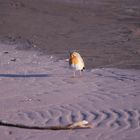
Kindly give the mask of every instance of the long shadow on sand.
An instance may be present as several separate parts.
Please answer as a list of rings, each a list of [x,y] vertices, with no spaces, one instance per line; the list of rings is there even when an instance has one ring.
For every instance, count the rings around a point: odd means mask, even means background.
[[[0,74],[0,77],[15,78],[26,78],[39,77],[49,77],[52,75],[46,74]]]

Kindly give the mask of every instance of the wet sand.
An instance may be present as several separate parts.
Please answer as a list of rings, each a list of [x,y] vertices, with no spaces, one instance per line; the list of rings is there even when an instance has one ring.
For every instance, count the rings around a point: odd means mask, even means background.
[[[0,39],[4,42],[10,40],[16,43],[22,41],[28,44],[33,44],[33,46],[40,50],[44,55],[51,54],[63,59],[69,57],[69,51],[74,50],[78,50],[84,58],[86,65],[87,69],[95,68],[108,67],[121,68],[140,69],[140,0],[128,0],[124,1],[118,0],[101,0],[100,2],[95,0],[93,1],[89,0],[85,1],[68,1],[60,0],[62,1],[53,0],[53,2],[48,0],[2,0],[0,3]]]

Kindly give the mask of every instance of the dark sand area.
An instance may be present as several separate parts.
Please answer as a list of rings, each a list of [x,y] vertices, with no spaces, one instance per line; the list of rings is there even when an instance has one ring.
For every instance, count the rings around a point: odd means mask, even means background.
[[[34,47],[39,48],[45,54],[52,54],[61,58],[68,58],[69,51],[73,50],[77,50],[81,53],[85,60],[87,68],[111,67],[122,68],[129,68],[140,69],[140,0],[99,0],[101,1],[93,0],[70,1],[62,0],[53,0],[53,2],[50,0],[0,0],[0,39],[5,42],[7,40],[11,40],[16,42],[24,41],[28,44],[33,44]]]

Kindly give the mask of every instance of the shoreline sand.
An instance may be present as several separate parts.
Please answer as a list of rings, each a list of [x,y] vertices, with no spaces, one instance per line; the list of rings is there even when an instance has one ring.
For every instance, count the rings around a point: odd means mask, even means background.
[[[140,136],[140,62],[140,11],[140,0],[128,0],[124,1],[118,0],[100,0],[100,2],[96,0],[66,0],[53,0],[53,3],[49,0],[2,0],[0,3],[0,92],[0,120],[5,120],[11,123],[17,123],[27,125],[44,126],[65,125],[79,121],[85,120],[94,126],[93,129],[60,131],[53,131],[49,130],[45,131],[20,129],[0,126],[0,138],[4,140],[52,140],[56,139],[71,140],[105,140],[139,140]],[[78,50],[84,59],[86,64],[86,70],[79,76],[73,78],[73,72],[69,68],[68,59],[70,50]]]
[[[54,55],[61,59],[66,59],[69,55],[69,51],[74,50],[78,50],[84,58],[86,65],[87,69],[106,67],[108,68],[111,67],[117,68],[140,69],[140,24],[139,26],[140,20],[139,16],[140,14],[140,1],[136,0],[132,2],[129,0],[123,2],[120,0],[110,0],[97,2],[97,1],[79,1],[69,1],[65,2],[64,0],[59,1],[55,0],[52,3],[48,0],[42,0],[40,3],[40,0],[29,1],[25,0],[20,1],[16,0],[8,1],[10,0],[5,0],[0,3],[0,15],[1,19],[0,24],[0,38],[3,38],[17,40],[20,38],[27,40],[32,43],[45,54],[49,54]]]

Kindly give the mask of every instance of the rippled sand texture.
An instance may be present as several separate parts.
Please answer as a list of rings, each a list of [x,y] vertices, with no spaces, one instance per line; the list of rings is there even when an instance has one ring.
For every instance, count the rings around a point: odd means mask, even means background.
[[[55,125],[65,125],[77,121],[86,120],[93,124],[94,128],[81,130],[68,130],[54,131],[48,130],[46,131],[32,130],[4,127],[0,126],[0,137],[4,140],[18,140],[16,139],[25,140],[52,140],[56,139],[73,140],[95,140],[139,140],[140,134],[140,91],[140,70],[125,70],[110,68],[94,69],[85,71],[82,76],[72,77],[73,73],[69,68],[67,60],[59,60],[50,56],[43,55],[40,51],[36,52],[31,48],[27,51],[23,49],[23,46],[14,44],[14,45],[0,43],[0,47],[0,119],[15,123],[22,123],[28,125],[50,126]]]
[[[27,39],[35,44],[37,48],[43,49],[43,52],[57,55],[61,58],[66,58],[70,50],[79,50],[83,57],[86,62],[86,67],[89,68],[113,67],[118,68],[131,68],[140,69],[140,13],[140,1],[138,0],[73,0],[17,0],[1,0],[0,5],[0,38],[7,38],[15,41],[21,39],[19,38]]]

